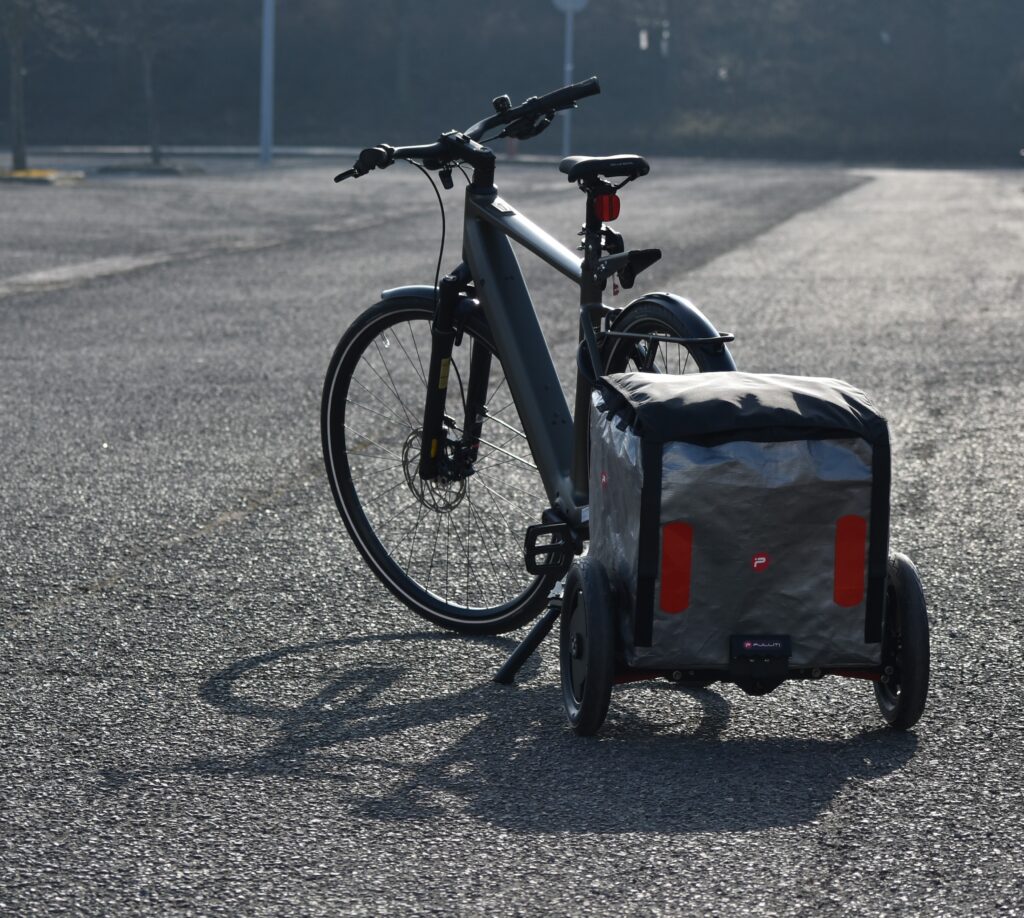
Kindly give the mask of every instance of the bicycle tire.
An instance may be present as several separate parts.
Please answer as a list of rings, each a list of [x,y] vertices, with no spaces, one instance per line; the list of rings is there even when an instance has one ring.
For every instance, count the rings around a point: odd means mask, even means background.
[[[660,342],[651,350],[646,342],[608,336],[604,340],[603,354],[605,374],[635,370],[679,374],[728,370],[735,368],[727,348],[723,345],[709,347],[697,344],[688,345],[671,342]],[[662,301],[651,299],[636,302],[620,314],[612,324],[611,331],[632,334],[650,334],[656,336],[683,338],[703,337],[704,332],[689,327],[685,317]]]
[[[534,577],[525,570],[524,543],[526,526],[539,522],[547,499],[489,332],[478,318],[470,317],[460,346],[453,351],[445,414],[462,419],[453,400],[465,399],[470,347],[476,341],[492,353],[488,408],[473,474],[455,483],[424,483],[418,474],[419,441],[434,309],[433,299],[411,296],[384,299],[358,317],[337,345],[325,378],[321,411],[323,450],[328,479],[342,519],[360,554],[384,585],[414,612],[437,625],[465,634],[496,634],[515,629],[535,617],[543,609],[554,580],[551,576]]]

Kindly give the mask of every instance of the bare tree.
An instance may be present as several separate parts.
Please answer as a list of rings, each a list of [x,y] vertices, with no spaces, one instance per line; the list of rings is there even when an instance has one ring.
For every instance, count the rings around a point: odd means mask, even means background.
[[[9,56],[10,122],[11,161],[13,170],[27,169],[26,126],[24,92],[26,39],[33,34],[41,37],[49,49],[63,54],[85,31],[79,11],[74,5],[63,0],[0,0],[0,35],[7,47]]]
[[[212,24],[215,16],[229,14],[232,4],[221,4],[217,13],[211,12],[209,3],[202,0],[102,0],[96,4],[99,11],[96,18],[105,40],[122,46],[137,55],[141,87],[146,115],[146,129],[151,162],[160,166],[163,157],[157,88],[154,70],[159,57],[169,51],[181,50]]]

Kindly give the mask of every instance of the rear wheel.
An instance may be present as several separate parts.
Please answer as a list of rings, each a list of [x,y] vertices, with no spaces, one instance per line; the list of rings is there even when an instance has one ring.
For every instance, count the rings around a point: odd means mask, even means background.
[[[875,682],[875,694],[882,715],[889,725],[897,729],[908,729],[918,721],[923,712],[928,690],[930,663],[929,630],[924,593],[917,569],[906,555],[895,553],[890,557],[887,581],[887,593],[883,624],[882,659],[885,670],[884,681]]]
[[[688,328],[684,316],[666,304],[652,298],[628,307],[611,326],[611,332],[628,337],[606,336],[604,347],[605,373],[636,371],[675,374],[683,374],[735,369],[732,359],[725,345],[687,345],[660,339],[669,338],[696,338],[702,336]]]
[[[537,615],[544,606],[554,578],[531,576],[524,568],[525,527],[538,522],[547,499],[499,360],[484,326],[472,320],[452,355],[445,409],[452,442],[459,439],[464,419],[472,349],[485,347],[492,356],[477,455],[460,473],[425,481],[418,474],[422,418],[430,354],[433,301],[412,296],[382,301],[357,318],[338,344],[328,370],[323,393],[321,422],[325,465],[334,496],[349,533],[368,565],[395,596],[426,619],[462,633],[491,634],[512,630]]]

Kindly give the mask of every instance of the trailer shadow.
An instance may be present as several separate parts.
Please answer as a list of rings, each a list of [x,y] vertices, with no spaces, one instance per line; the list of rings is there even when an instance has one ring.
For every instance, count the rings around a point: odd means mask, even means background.
[[[565,727],[558,690],[548,673],[540,680],[537,658],[530,659],[514,689],[482,681],[437,697],[430,689],[436,683],[386,649],[388,644],[466,639],[431,632],[379,635],[293,646],[238,661],[201,684],[200,699],[227,714],[266,722],[261,747],[252,754],[197,756],[182,770],[206,776],[336,780],[347,804],[366,816],[387,821],[432,820],[455,809],[511,832],[681,833],[728,830],[739,831],[804,824],[819,817],[850,778],[874,779],[896,771],[914,755],[916,736],[875,729],[846,739],[723,734],[731,716],[728,700],[713,690],[695,690],[673,700],[684,718],[678,726],[652,722],[634,707],[616,705],[598,739],[580,740]],[[268,669],[288,679],[282,668],[313,673],[320,690],[296,706],[253,697],[256,683]],[[499,660],[515,643],[506,639],[483,639],[474,650]],[[343,660],[316,673],[311,661]]]

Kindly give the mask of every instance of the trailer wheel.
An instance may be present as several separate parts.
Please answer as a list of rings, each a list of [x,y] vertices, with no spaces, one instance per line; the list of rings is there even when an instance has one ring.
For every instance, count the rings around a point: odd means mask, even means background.
[[[883,620],[882,654],[883,676],[881,681],[875,683],[875,694],[883,718],[895,729],[907,730],[917,722],[924,710],[928,689],[930,664],[929,631],[924,593],[916,566],[904,555],[895,552],[889,559],[885,610]]]
[[[560,635],[560,667],[563,701],[569,723],[578,735],[589,736],[597,732],[605,719],[609,705],[614,672],[615,633],[611,592],[605,572],[600,564],[589,558],[581,558],[573,564],[567,575],[564,588]]]

